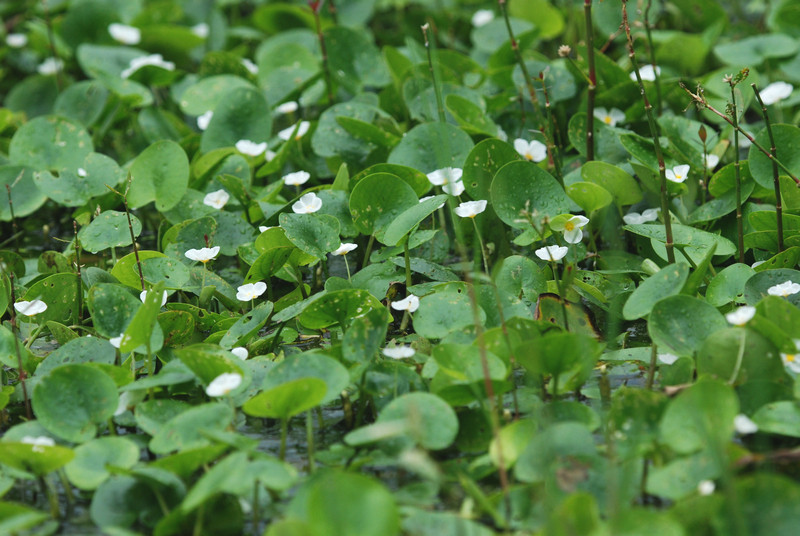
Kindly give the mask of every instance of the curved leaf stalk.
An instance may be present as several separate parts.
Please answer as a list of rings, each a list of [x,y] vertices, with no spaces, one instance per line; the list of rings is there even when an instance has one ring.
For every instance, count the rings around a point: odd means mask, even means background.
[[[410,262],[410,255],[408,243],[410,237],[410,233],[408,234],[404,242],[404,260],[405,268],[406,290],[407,296],[410,291],[408,290],[412,285],[412,280]],[[405,309],[399,330],[404,333],[410,318],[410,314],[408,310]]]
[[[762,110],[770,142],[770,153],[773,157],[772,162],[774,185],[774,189],[776,198],[776,208],[778,249],[781,253],[784,249],[782,211],[781,189],[779,179],[779,170],[778,172],[776,145],[771,125],[771,121],[766,106],[763,102],[759,90],[754,82],[751,86]]]
[[[738,130],[734,130],[734,166],[735,184],[736,208],[738,263],[744,263],[743,219],[741,203],[741,181],[740,170]],[[738,127],[738,113],[736,104],[735,87],[744,72],[743,70],[736,78],[726,77],[730,86],[731,95],[730,112],[735,127]]]
[[[14,212],[12,197],[11,192],[11,184],[6,184],[5,186],[7,194],[9,208],[11,219],[13,233],[13,237],[15,245],[15,253],[19,254],[19,238],[20,234]],[[25,170],[22,170],[15,181],[15,183],[20,180]]]
[[[315,27],[320,45],[320,49],[322,57],[322,66],[326,89],[326,93],[329,105],[333,105],[334,100],[330,70],[326,45],[321,27],[319,12],[321,5],[321,0],[310,0],[308,4],[314,16],[315,23]]]
[[[628,44],[628,53],[644,103],[649,125],[653,139],[659,169],[660,183],[661,207],[664,220],[666,240],[665,246],[669,263],[674,263],[675,259],[673,238],[667,190],[666,170],[662,151],[659,142],[658,127],[641,77],[636,59],[627,12],[627,0],[622,0],[622,21]]]
[[[75,245],[76,262],[75,264],[77,279],[77,291],[76,296],[77,306],[74,314],[73,323],[77,325],[81,323],[82,319],[83,298],[83,294],[81,270],[81,246],[78,237],[77,222],[73,220],[74,239]]]
[[[662,110],[662,100],[660,82],[660,77],[656,70],[656,64],[655,49],[652,38],[651,27],[649,20],[649,12],[652,4],[652,0],[648,0],[643,14],[644,16],[644,26],[648,45],[648,49],[650,58],[650,62],[653,68],[654,74],[654,83],[656,91],[656,111],[658,116],[660,117]]]
[[[26,372],[23,366],[19,340],[16,310],[13,306],[9,308],[10,314],[10,322],[15,343],[15,350],[17,358],[19,382],[22,390],[27,419],[31,421],[32,417],[30,398],[28,396],[26,382]],[[15,274],[11,271],[9,274],[11,301],[12,304],[16,303],[14,282]]]
[[[708,185],[710,178],[710,174],[708,166],[706,165],[709,153],[706,141],[707,141],[707,133],[705,128],[702,124],[698,131],[698,135],[703,145],[703,179],[700,185],[702,194],[702,202],[704,203],[707,201]]]
[[[497,287],[489,276],[489,281],[492,287],[495,298],[500,325],[504,340],[508,348],[509,354],[509,361],[513,376],[513,372],[517,365],[517,362],[509,334],[501,300]],[[512,398],[514,410],[512,418],[515,420],[519,419],[520,414],[517,393],[517,387],[516,382],[512,381]]]
[[[487,252],[482,238],[478,227],[474,217],[470,218],[473,224],[475,231],[475,235],[477,239],[481,253],[483,264],[484,271],[488,277],[490,276],[490,272]]]
[[[730,378],[727,382],[731,385],[734,385],[737,378],[738,378],[741,367],[743,360],[746,344],[746,335],[747,331],[746,328],[743,328],[739,346],[737,354],[737,357],[733,371]]]
[[[142,265],[139,257],[137,245],[134,232],[132,228],[132,224],[130,215],[130,211],[127,202],[127,197],[132,181],[132,175],[128,172],[126,189],[124,194],[118,191],[106,184],[106,187],[113,192],[122,197],[125,213],[127,218],[128,226],[139,275],[142,291],[146,290]],[[112,248],[112,255],[114,252],[114,248]]]
[[[438,120],[443,123],[446,122],[446,118],[444,108],[441,90],[435,71],[431,47],[431,41],[428,35],[428,31],[430,28],[430,23],[425,23],[421,28],[424,39],[424,45],[426,50],[429,70],[434,89],[437,105]]]
[[[589,84],[587,91],[587,120],[586,143],[586,162],[594,160],[594,154],[595,144],[593,128],[594,128],[594,117],[595,99],[597,82],[595,66],[594,49],[594,39],[592,19],[592,0],[584,0],[584,10],[586,30],[588,73]]]
[[[327,0],[328,6],[328,11],[334,24],[338,24],[338,12],[336,8],[334,0]]]

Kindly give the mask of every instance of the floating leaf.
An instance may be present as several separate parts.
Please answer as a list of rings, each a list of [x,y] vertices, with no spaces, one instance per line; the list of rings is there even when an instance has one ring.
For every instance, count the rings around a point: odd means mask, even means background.
[[[132,244],[131,234],[126,213],[110,210],[101,213],[87,226],[81,229],[78,235],[82,247],[91,252],[95,253],[110,248],[128,246]],[[141,221],[134,215],[129,215],[134,236],[139,236],[142,230]]]
[[[520,229],[530,229],[530,224],[523,215],[523,211],[529,213],[536,225],[540,226],[543,218],[547,217],[552,219],[560,214],[569,213],[572,204],[561,186],[549,173],[528,161],[506,163],[496,174],[491,186],[491,199],[492,205],[499,218],[509,226]]]
[[[182,198],[187,188],[189,176],[189,163],[185,151],[176,143],[169,140],[163,140],[152,144],[135,159],[130,169],[132,180],[128,197],[128,203],[133,208],[140,207],[154,200],[158,210],[167,210],[175,206]]]
[[[690,356],[699,349],[707,337],[718,330],[728,327],[728,323],[720,312],[714,307],[701,299],[684,295],[678,295],[665,298],[657,302],[653,307],[649,318],[648,331],[654,342],[661,348],[679,356]]]

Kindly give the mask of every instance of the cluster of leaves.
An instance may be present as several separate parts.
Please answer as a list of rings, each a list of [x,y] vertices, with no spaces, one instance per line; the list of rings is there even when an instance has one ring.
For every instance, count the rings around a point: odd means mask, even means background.
[[[674,0],[629,10],[640,80],[631,71],[620,1],[427,2],[362,0],[299,3],[46,1],[24,11],[16,1],[0,6],[7,20],[0,91],[0,223],[0,364],[0,530],[10,533],[52,534],[83,503],[96,530],[117,534],[421,534],[755,534],[794,531],[800,490],[791,471],[799,452],[800,240],[798,93],[786,81],[800,83],[800,26],[793,0],[741,12],[711,0]],[[749,84],[763,87],[759,106]],[[649,122],[642,91],[654,105]]]

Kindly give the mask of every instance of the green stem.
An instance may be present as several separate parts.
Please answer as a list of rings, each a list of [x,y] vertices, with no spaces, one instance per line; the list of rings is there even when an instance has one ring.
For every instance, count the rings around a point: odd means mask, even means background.
[[[320,46],[322,58],[322,65],[325,82],[327,98],[329,105],[332,105],[334,100],[332,86],[331,76],[326,45],[321,27],[321,23],[319,13],[319,8],[321,3],[317,2],[316,7],[312,7],[315,22],[315,26]]]
[[[652,38],[651,27],[649,20],[649,11],[653,0],[648,0],[644,12],[644,26],[648,43],[648,49],[650,57],[650,62],[653,68],[654,78],[655,78],[654,83],[656,91],[656,99],[657,97],[656,107],[657,115],[660,116],[662,112],[662,102],[660,83],[660,77],[656,70],[656,64],[655,49]]]
[[[655,371],[657,363],[657,347],[654,343],[651,348],[651,357],[646,380],[645,387],[648,390],[652,390],[654,379]]]
[[[424,38],[424,43],[427,54],[428,65],[436,99],[437,105],[438,121],[444,123],[446,119],[441,91],[435,72],[431,46],[431,41],[428,36],[428,31],[430,28],[429,22],[421,26],[421,27]]]
[[[770,153],[773,157],[772,161],[774,188],[776,199],[777,236],[779,253],[784,250],[781,189],[779,179],[779,170],[778,172],[776,145],[767,108],[762,99],[759,90],[754,82],[751,86],[762,109],[762,113],[764,117],[770,143]],[[737,152],[737,161],[738,159],[738,150]]]
[[[737,236],[738,238],[738,263],[744,263],[744,244],[743,219],[742,210],[740,165],[739,154],[739,147],[738,130],[734,129],[734,165],[735,185],[736,207]],[[735,88],[735,84],[730,80],[731,104],[731,113],[734,126],[738,128],[738,113],[736,103]]]
[[[475,230],[475,234],[479,245],[482,257],[484,271],[488,277],[491,275],[490,272],[488,258],[485,246],[483,241],[478,227],[474,217],[469,219],[471,219]]]
[[[596,77],[594,51],[594,42],[592,16],[592,0],[584,0],[584,12],[586,29],[587,49],[587,57],[589,72],[589,83],[587,91],[587,112],[586,147],[587,161],[594,161],[594,114],[596,87]]]
[[[731,377],[728,382],[730,385],[734,385],[736,380],[738,377],[743,360],[745,350],[746,334],[746,328],[742,328],[742,334],[735,364]]]

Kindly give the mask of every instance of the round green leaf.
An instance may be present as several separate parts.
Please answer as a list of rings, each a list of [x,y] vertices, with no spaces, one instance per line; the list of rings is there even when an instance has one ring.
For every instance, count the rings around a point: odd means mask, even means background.
[[[280,226],[285,232],[286,237],[301,250],[319,259],[325,258],[326,254],[337,249],[340,245],[338,220],[332,216],[324,214],[306,214],[282,213],[279,218]]]
[[[537,225],[544,217],[552,218],[569,212],[572,204],[560,184],[545,170],[529,162],[520,161],[507,164],[500,169],[495,176],[491,186],[492,206],[500,219],[509,226],[519,229],[530,229],[530,224],[522,217],[522,211],[527,210]]]
[[[315,407],[326,398],[327,388],[325,381],[316,377],[305,377],[289,381],[257,395],[249,400],[241,408],[246,414],[256,417],[264,417],[286,419]]]
[[[474,320],[469,299],[465,293],[449,292],[440,292],[421,298],[419,308],[413,315],[414,330],[422,337],[433,339],[440,339],[452,332],[472,325]],[[485,312],[479,308],[481,322],[485,321]]]
[[[473,142],[465,132],[457,127],[446,123],[435,122],[417,125],[407,133],[389,155],[388,163],[403,165],[414,168],[426,173],[447,167],[461,167],[473,146]]]
[[[0,166],[0,187],[5,194],[0,196],[0,220],[11,221],[11,211],[9,205],[9,199],[6,186],[10,186],[12,203],[15,217],[17,218],[29,215],[39,209],[47,199],[47,195],[38,188],[33,178],[33,172],[31,168],[7,165],[9,166]]]
[[[250,86],[237,87],[226,93],[218,104],[213,110],[214,114],[201,139],[200,150],[205,153],[218,148],[235,146],[236,142],[243,140],[248,140],[259,143],[268,140],[272,127],[272,116],[267,102],[262,92]]]
[[[368,176],[378,173],[385,173],[393,175],[401,179],[411,186],[417,196],[421,197],[431,190],[432,185],[426,175],[420,171],[409,167],[395,164],[380,163],[372,166],[351,177],[350,182],[351,190],[362,179]]]
[[[352,319],[365,314],[372,309],[384,308],[382,304],[366,290],[354,289],[343,289],[327,293],[307,306],[300,315],[298,319],[300,323],[311,329],[321,329],[337,324],[346,328]]]
[[[468,155],[464,164],[462,179],[466,191],[473,200],[489,199],[491,182],[499,169],[509,162],[520,160],[520,156],[510,144],[497,139],[486,139],[475,145]]]
[[[297,354],[288,357],[271,369],[261,388],[268,390],[299,378],[319,378],[327,384],[327,393],[319,404],[325,404],[338,398],[350,382],[350,377],[346,368],[333,358],[320,354],[307,354],[301,355]]]
[[[183,112],[189,115],[198,116],[206,112],[215,110],[218,104],[222,102],[226,94],[237,88],[246,87],[253,88],[252,84],[243,78],[236,76],[227,74],[208,77],[202,79],[185,90],[180,98],[179,104]]]
[[[71,321],[73,316],[77,311],[77,295],[79,282],[77,276],[71,273],[57,273],[49,276],[39,281],[30,287],[22,299],[29,301],[40,299],[48,305],[48,309],[32,318],[39,322],[52,320],[59,322]]]
[[[230,424],[233,417],[233,409],[227,404],[213,402],[193,407],[177,415],[165,423],[152,438],[149,444],[149,449],[155,454],[166,454],[178,450],[185,450],[208,445],[212,442],[204,436],[203,431],[223,430]]]
[[[666,297],[678,294],[683,287],[689,275],[689,264],[678,263],[667,266],[641,283],[629,297],[623,309],[623,315],[625,319],[630,320],[643,317],[649,314],[656,302]]]
[[[170,209],[180,201],[187,188],[190,170],[187,156],[181,146],[171,140],[162,140],[151,145],[141,153],[134,161],[130,169],[132,180],[128,197],[128,203],[133,208],[139,207],[155,200],[157,210],[161,211]]]
[[[49,446],[39,446],[30,444],[13,442],[0,442],[0,458],[2,464],[40,476],[50,473],[64,466],[74,457],[74,452],[70,449],[59,445]],[[0,511],[0,519],[6,520]]]
[[[87,226],[82,228],[78,234],[78,238],[83,248],[94,253],[110,248],[127,246],[132,244],[130,230],[126,213],[109,210],[100,214]],[[138,218],[132,214],[130,215],[134,236],[139,236],[142,230],[142,225]]]
[[[363,86],[381,87],[390,82],[387,70],[378,50],[366,33],[357,29],[344,26],[333,26],[324,31],[324,37],[328,56],[329,68],[338,82],[355,93]]]
[[[95,284],[89,291],[88,298],[88,305],[95,328],[99,334],[109,338],[117,337],[124,331],[142,303],[127,289],[120,285],[105,283]]]
[[[87,363],[92,362],[97,363],[114,364],[116,357],[116,350],[108,341],[95,337],[79,337],[68,342],[51,353],[36,367],[36,376],[42,376],[46,375],[59,366],[71,363]]]
[[[718,273],[710,282],[706,290],[706,300],[712,305],[716,307],[720,307],[736,300],[743,295],[746,282],[756,273],[749,265],[737,263],[726,267]]]
[[[781,381],[786,379],[786,374],[778,352],[774,344],[758,332],[743,328],[728,328],[717,331],[709,336],[698,351],[697,360],[697,374],[706,374],[726,382],[732,380],[736,370],[735,386],[751,381]],[[740,353],[743,359],[737,363]]]
[[[367,235],[385,231],[388,226],[394,222],[403,211],[419,203],[416,193],[407,182],[396,176],[386,173],[376,173],[367,176],[357,182],[350,195],[350,210],[354,224],[358,230]]]
[[[611,204],[615,198],[603,187],[590,182],[579,181],[568,185],[566,189],[567,195],[574,201],[588,214],[605,207]]]
[[[744,295],[747,305],[756,305],[763,298],[768,295],[768,289],[773,286],[789,281],[800,284],[800,271],[792,269],[783,269],[768,270],[757,273],[748,279],[744,288]],[[800,306],[800,293],[795,293],[784,298],[796,306]]]
[[[225,334],[219,342],[221,347],[227,349],[245,344],[263,327],[273,310],[273,302],[266,301],[259,304],[249,312],[243,315],[236,322]]]
[[[658,344],[662,349],[680,356],[690,356],[699,349],[707,337],[716,331],[729,326],[723,315],[714,307],[701,299],[684,295],[677,295],[662,299],[654,305],[650,314],[648,326],[648,331],[654,343]]]
[[[83,164],[85,159],[93,150],[92,139],[80,124],[73,120],[56,116],[48,116],[34,119],[20,127],[14,135],[9,146],[9,160],[14,164],[30,167],[37,170],[56,170],[67,169],[77,171]]]
[[[334,105],[325,110],[320,117],[319,122],[311,140],[312,147],[317,154],[324,157],[340,156],[346,158],[362,158],[370,153],[376,146],[360,139],[347,132],[339,123],[339,118],[348,118],[358,120],[365,123],[370,124],[375,120],[376,116],[385,117],[385,113],[378,108],[369,104],[351,101]]]
[[[798,49],[798,42],[789,36],[778,33],[760,35],[754,35],[714,46],[714,53],[724,64],[737,66],[744,65],[758,66],[768,58],[788,57],[796,53]]]
[[[581,168],[581,175],[583,179],[602,187],[610,193],[613,197],[615,202],[620,206],[631,205],[641,201],[642,197],[641,189],[635,179],[630,175],[618,167],[604,162],[595,160],[585,163]]]
[[[131,468],[139,460],[140,452],[138,446],[132,441],[123,437],[100,437],[78,446],[75,450],[75,456],[65,467],[66,474],[71,483],[82,490],[94,490],[110,476],[107,464],[116,467]]]
[[[59,94],[54,106],[54,112],[62,116],[73,119],[88,127],[98,120],[107,102],[109,91],[96,81],[88,80],[70,85]]]
[[[790,169],[796,177],[800,172],[800,127],[788,124],[772,124],[772,132],[775,140],[776,154],[781,163]],[[748,155],[750,170],[753,178],[760,186],[773,190],[774,184],[772,161],[758,149],[755,145],[751,145]],[[768,131],[764,127],[755,137],[756,142],[767,149],[771,147]],[[782,174],[786,174],[782,170],[778,170]]]

